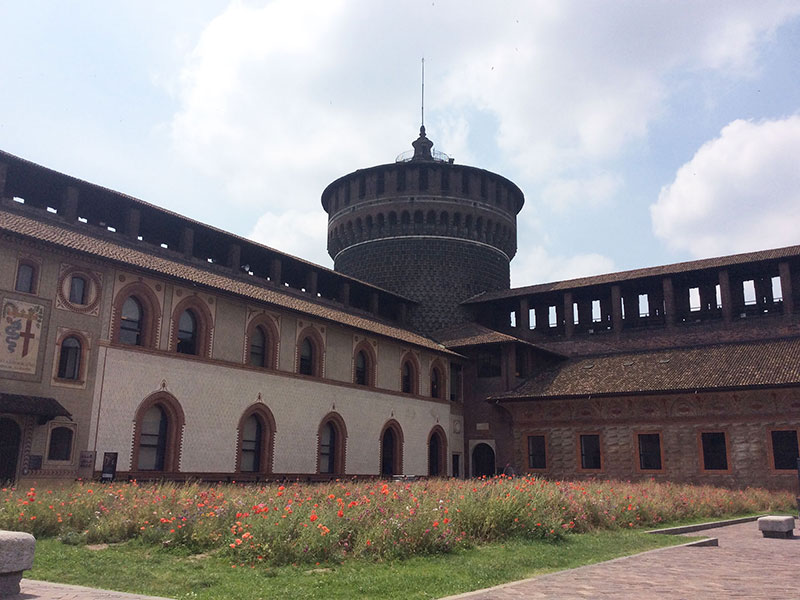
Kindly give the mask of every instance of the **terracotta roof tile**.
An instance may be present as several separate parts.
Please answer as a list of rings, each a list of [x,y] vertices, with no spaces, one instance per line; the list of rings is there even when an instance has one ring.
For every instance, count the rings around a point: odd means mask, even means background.
[[[182,263],[62,227],[4,211],[0,211],[0,229],[13,233],[100,258],[114,261],[120,264],[183,280],[306,314],[433,350],[448,352],[442,345],[430,339],[405,329],[287,294],[266,286],[244,281],[195,266]]]
[[[723,344],[686,348],[596,356],[568,360],[534,376],[513,391],[493,397],[503,400],[638,393],[649,393],[680,390],[699,390],[761,386],[800,385],[800,336],[795,338],[731,344]]]

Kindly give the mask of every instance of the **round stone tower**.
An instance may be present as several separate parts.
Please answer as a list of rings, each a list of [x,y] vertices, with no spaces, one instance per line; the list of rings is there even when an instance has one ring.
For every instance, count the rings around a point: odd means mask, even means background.
[[[509,264],[516,251],[516,216],[525,202],[521,190],[508,179],[485,170],[456,164],[444,154],[435,151],[422,126],[418,139],[413,142],[413,156],[400,155],[396,162],[355,171],[332,182],[322,193],[322,206],[328,214],[328,252],[333,259],[335,270],[400,294],[419,303],[408,317],[410,326],[425,334],[466,321],[469,317],[461,302],[481,292],[508,289],[510,285]]]

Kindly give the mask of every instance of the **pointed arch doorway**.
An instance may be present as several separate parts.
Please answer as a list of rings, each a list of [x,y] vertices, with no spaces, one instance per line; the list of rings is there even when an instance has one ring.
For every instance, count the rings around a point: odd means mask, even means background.
[[[14,481],[16,478],[21,438],[21,430],[18,424],[14,420],[7,418],[0,418],[0,484],[7,481]]]

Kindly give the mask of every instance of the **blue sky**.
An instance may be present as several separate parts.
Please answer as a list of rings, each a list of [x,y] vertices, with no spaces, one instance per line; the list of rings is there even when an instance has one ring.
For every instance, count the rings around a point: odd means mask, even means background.
[[[34,2],[0,2],[5,59],[0,66],[0,148],[35,162],[120,191],[324,265],[332,264],[325,250],[326,216],[320,205],[320,194],[329,181],[358,168],[389,162],[409,147],[419,128],[420,57],[426,60],[426,127],[437,148],[461,163],[493,170],[516,182],[527,196],[519,221],[518,255],[512,263],[512,283],[517,286],[590,274],[800,243],[800,2],[537,1],[485,3],[464,1],[256,2]]]

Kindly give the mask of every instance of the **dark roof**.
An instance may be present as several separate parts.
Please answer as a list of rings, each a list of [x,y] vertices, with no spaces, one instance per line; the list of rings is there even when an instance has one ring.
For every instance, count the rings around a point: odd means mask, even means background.
[[[536,375],[514,390],[492,398],[506,401],[540,398],[593,396],[741,388],[772,386],[800,385],[800,337],[746,343],[724,344],[642,352],[635,352],[570,359]]]
[[[0,229],[16,234],[132,267],[175,278],[302,313],[437,351],[448,352],[443,346],[430,339],[405,329],[299,297],[262,285],[251,283],[192,265],[183,263],[68,229],[64,227],[0,210]]]
[[[57,401],[53,398],[12,394],[4,393],[0,393],[0,413],[4,413],[28,415],[49,418],[53,418],[59,416],[63,416],[71,418],[71,414]]]
[[[479,294],[463,302],[463,304],[472,304],[555,291],[560,291],[611,283],[618,283],[641,278],[674,275],[693,271],[739,265],[754,262],[800,256],[800,245],[786,247],[671,264],[667,265],[637,269],[593,276],[539,284],[529,286]]]
[[[339,272],[259,243],[247,238],[237,235],[158,206],[121,192],[65,174],[4,151],[0,150],[0,162],[4,162],[22,170],[29,179],[55,181],[65,186],[70,185],[93,190],[101,194],[106,199],[113,198],[142,209],[146,209],[163,216],[168,216],[194,228],[199,231],[203,230],[208,231],[243,245],[255,247],[272,254],[320,272],[328,273],[342,280],[348,280],[381,292],[385,294],[394,296],[406,302],[412,303],[416,302],[397,293],[385,289],[368,282]]]
[[[495,344],[514,342],[537,348],[556,355],[562,356],[561,354],[534,344],[526,340],[494,330],[476,323],[465,323],[434,333],[433,337],[449,348],[460,348],[480,345]]]

